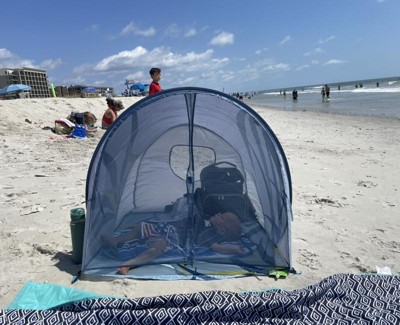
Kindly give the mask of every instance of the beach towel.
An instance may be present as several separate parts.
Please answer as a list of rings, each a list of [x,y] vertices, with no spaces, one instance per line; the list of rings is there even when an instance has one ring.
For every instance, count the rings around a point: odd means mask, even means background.
[[[187,294],[177,294],[164,296],[129,299],[101,298],[72,303],[46,311],[28,310],[0,310],[0,323],[41,324],[128,324],[240,324],[394,324],[398,324],[400,320],[400,276],[364,275],[354,275],[338,274],[327,278],[318,283],[305,288],[291,292],[277,289],[268,291],[239,293],[220,291],[210,291]]]
[[[95,294],[91,292],[79,290],[59,285],[46,283],[37,283],[30,281],[25,284],[11,304],[9,305],[7,309],[21,309],[44,310],[50,309],[65,304],[81,301],[87,299],[106,297],[107,296]]]
[[[55,120],[54,132],[57,134],[63,135],[67,135],[71,133],[74,130],[75,124],[65,118],[61,118],[57,120]]]

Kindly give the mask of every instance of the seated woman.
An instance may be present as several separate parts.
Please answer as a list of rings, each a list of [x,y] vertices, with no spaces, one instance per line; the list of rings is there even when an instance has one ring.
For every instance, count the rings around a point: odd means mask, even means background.
[[[117,118],[118,116],[118,112],[123,109],[125,108],[120,100],[116,100],[109,97],[106,100],[108,107],[103,116],[102,121],[102,129],[108,129],[111,125]]]

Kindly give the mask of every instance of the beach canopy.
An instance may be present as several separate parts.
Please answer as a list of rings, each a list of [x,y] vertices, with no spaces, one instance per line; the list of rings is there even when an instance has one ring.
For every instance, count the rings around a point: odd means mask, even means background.
[[[278,271],[286,272],[292,269],[290,224],[292,219],[291,202],[291,178],[286,158],[278,139],[265,121],[252,109],[242,102],[221,92],[200,88],[175,88],[146,97],[125,110],[104,134],[93,155],[88,172],[86,188],[86,218],[82,270],[83,275],[117,275],[117,269],[127,277],[153,279],[210,279],[257,274],[267,274]]]
[[[140,83],[136,83],[134,84],[129,88],[132,90],[137,90],[141,92],[144,91],[145,87],[146,86]]]
[[[31,90],[31,87],[27,85],[21,84],[12,84],[0,89],[0,95],[6,95],[10,93],[18,92],[27,91]]]

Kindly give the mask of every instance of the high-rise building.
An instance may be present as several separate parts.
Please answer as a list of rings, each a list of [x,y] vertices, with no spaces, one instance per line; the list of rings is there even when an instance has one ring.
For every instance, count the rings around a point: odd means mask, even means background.
[[[33,68],[21,67],[23,68],[6,68],[0,69],[0,88],[13,84],[23,84],[27,85],[31,87],[30,93],[30,97],[39,98],[50,97],[50,93],[47,74],[46,70],[39,69]]]

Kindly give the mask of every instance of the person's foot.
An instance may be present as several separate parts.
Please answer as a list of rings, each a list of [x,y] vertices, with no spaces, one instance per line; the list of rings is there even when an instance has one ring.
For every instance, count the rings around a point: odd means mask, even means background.
[[[117,273],[121,275],[127,275],[129,271],[130,268],[128,267],[120,267],[119,269],[118,267]]]

